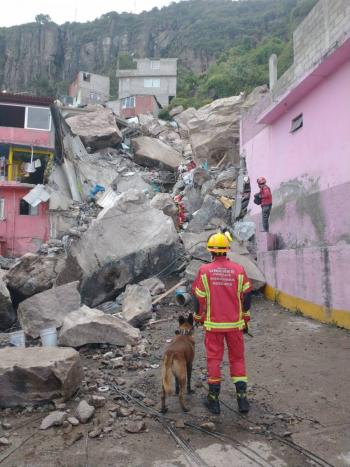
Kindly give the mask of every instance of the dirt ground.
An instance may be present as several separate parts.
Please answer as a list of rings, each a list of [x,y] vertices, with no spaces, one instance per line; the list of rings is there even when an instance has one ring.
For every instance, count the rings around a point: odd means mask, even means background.
[[[104,395],[107,399],[106,405],[98,410],[90,423],[67,429],[60,427],[39,431],[41,421],[47,413],[53,410],[52,406],[32,407],[21,410],[1,410],[0,419],[10,424],[7,430],[1,429],[0,436],[6,436],[11,442],[10,446],[0,448],[0,465],[23,467],[105,467],[109,466],[158,467],[203,466],[217,467],[246,466],[350,466],[350,332],[318,323],[291,313],[257,295],[253,302],[251,331],[254,337],[245,337],[251,407],[249,416],[241,416],[237,411],[233,385],[230,383],[226,356],[223,371],[225,379],[222,385],[222,412],[220,416],[211,416],[201,404],[207,390],[205,379],[205,360],[202,329],[196,331],[196,355],[192,380],[195,394],[186,397],[190,412],[185,414],[181,411],[176,395],[168,399],[169,410],[164,418],[158,414],[160,398],[160,365],[163,352],[176,327],[176,318],[184,310],[175,305],[172,297],[160,306],[157,319],[170,318],[141,332],[149,343],[147,357],[131,354],[124,355],[124,368],[113,369],[104,354],[116,348],[108,346],[80,349],[87,379],[75,398],[66,404],[72,416],[79,400],[88,399],[90,394]],[[126,433],[126,426],[131,421],[145,422],[146,430],[136,434]],[[127,417],[115,416],[116,405],[131,408],[132,414]],[[96,428],[103,430],[97,438],[91,439],[87,434]],[[215,426],[200,427],[211,420]],[[105,385],[107,392],[98,392]]]

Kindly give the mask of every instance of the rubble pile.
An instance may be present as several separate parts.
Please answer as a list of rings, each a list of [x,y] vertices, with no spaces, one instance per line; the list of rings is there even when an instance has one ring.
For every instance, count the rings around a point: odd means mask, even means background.
[[[93,392],[107,390],[111,382],[123,385],[122,379],[112,376],[107,381],[101,377],[88,376],[90,368],[82,368],[78,354],[95,345],[111,348],[100,360],[111,375],[120,370],[141,370],[147,365],[142,359],[148,355],[141,332],[154,315],[157,299],[167,289],[161,279],[176,271],[187,282],[192,281],[202,263],[211,261],[206,246],[208,236],[225,226],[237,233],[231,258],[244,266],[256,289],[264,285],[264,279],[244,243],[255,234],[247,223],[235,222],[244,216],[250,189],[243,158],[239,158],[238,127],[243,96],[218,100],[198,110],[178,108],[172,110],[172,122],[164,122],[150,115],[139,115],[136,123],[131,124],[118,118],[108,109],[98,106],[61,112],[60,132],[62,153],[51,172],[48,184],[43,188],[49,199],[50,237],[37,254],[26,254],[11,265],[4,258],[0,289],[0,325],[2,330],[23,329],[31,348],[1,349],[0,382],[0,407],[10,407],[55,401],[55,410],[42,420],[41,430],[59,425],[67,435],[74,427],[93,420],[95,411],[105,404],[104,397]],[[130,433],[145,431],[145,422],[120,403],[111,409],[111,417],[126,417],[125,430]],[[41,330],[57,329],[59,347],[38,347]],[[79,400],[74,413],[65,411],[65,400],[71,397],[79,387],[89,397]],[[88,433],[90,438],[100,437],[109,432],[110,426],[96,427]]]

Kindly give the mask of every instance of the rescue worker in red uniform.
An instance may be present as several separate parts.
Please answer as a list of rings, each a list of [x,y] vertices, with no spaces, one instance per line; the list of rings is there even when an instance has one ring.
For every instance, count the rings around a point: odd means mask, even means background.
[[[271,212],[272,206],[272,196],[270,188],[266,184],[266,177],[260,177],[256,180],[260,189],[259,195],[260,199],[260,202],[262,210],[262,220],[263,228],[265,232],[269,232],[269,217]]]
[[[224,344],[226,340],[228,350],[231,378],[236,387],[238,407],[241,413],[247,413],[249,409],[249,404],[246,393],[247,387],[247,377],[245,365],[243,331],[248,332],[248,323],[250,319],[250,297],[251,285],[243,267],[229,260],[226,255],[230,248],[230,243],[226,235],[222,233],[211,235],[208,241],[207,248],[212,254],[212,263],[201,265],[192,287],[196,311],[194,319],[204,325],[205,333],[205,345],[207,360],[207,365],[209,392],[205,404],[210,411],[215,414],[220,414],[220,405],[219,400],[221,377],[221,365],[224,354]]]

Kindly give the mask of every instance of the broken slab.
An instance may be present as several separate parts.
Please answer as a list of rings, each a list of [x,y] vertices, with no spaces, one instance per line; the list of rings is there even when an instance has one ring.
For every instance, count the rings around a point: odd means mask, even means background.
[[[81,308],[69,314],[65,319],[59,335],[59,344],[63,346],[78,347],[88,344],[100,343],[111,344],[120,346],[124,346],[128,344],[135,345],[140,341],[140,331],[129,324],[120,318],[108,315],[99,310],[90,308],[84,305]]]
[[[126,287],[125,294],[122,307],[122,314],[125,320],[131,325],[136,327],[140,327],[146,320],[151,318],[152,312],[152,299],[151,294],[149,290],[146,286],[136,284],[134,285],[129,285]]]
[[[178,214],[178,210],[174,201],[173,200],[172,196],[168,193],[157,193],[152,199],[150,203],[152,207],[153,207],[160,210],[166,215],[172,218],[174,222],[176,222],[177,214]]]
[[[0,331],[4,331],[11,327],[11,325],[15,322],[16,318],[16,313],[13,307],[9,291],[3,279],[2,274],[0,274]]]
[[[89,405],[87,401],[83,400],[79,403],[79,404],[76,410],[76,414],[77,418],[80,422],[84,424],[88,422],[93,416],[95,412],[95,407],[91,405]]]
[[[59,272],[63,269],[65,260],[64,256],[44,256],[28,253],[17,260],[16,262],[6,274],[6,279],[7,287],[17,303],[33,295],[44,291],[52,287]]]
[[[156,167],[162,169],[176,171],[179,165],[180,165],[184,162],[181,156],[181,154],[163,142],[147,136],[142,136],[132,140],[132,146],[134,153],[134,161],[140,165],[152,168]]]
[[[79,291],[77,290],[79,283],[75,281],[46,291],[35,295],[21,302],[18,308],[18,318],[24,332],[34,338],[39,337],[42,329],[53,327],[57,328],[61,327],[66,316],[71,312],[80,307],[81,299]]]
[[[129,190],[119,196],[113,207],[104,209],[86,232],[71,246],[66,263],[66,267],[58,279],[57,283],[63,283],[74,280],[81,280],[80,290],[83,302],[88,305],[94,307],[106,301],[114,299],[127,285],[158,273],[174,261],[177,253],[178,237],[173,221],[161,211],[152,207],[144,193],[134,190]]]
[[[165,285],[159,278],[154,276],[144,280],[139,283],[141,285],[147,287],[153,297],[154,296],[159,295],[165,291]]]
[[[40,427],[41,430],[45,430],[54,426],[61,426],[66,418],[67,418],[67,413],[63,411],[56,411],[52,412],[42,420]]]
[[[67,400],[74,394],[81,384],[83,377],[83,371],[78,351],[68,348],[39,347],[21,348],[6,348],[0,349],[0,408],[30,405],[44,403],[60,398]]]
[[[116,123],[113,112],[109,109],[101,107],[95,111],[81,114],[67,118],[66,122],[69,126],[73,134],[79,136],[83,142],[85,146],[95,150],[102,148],[115,146],[117,144],[122,141],[122,135]]]
[[[192,283],[194,280],[197,274],[199,269],[202,264],[206,264],[204,262],[196,259],[195,259],[190,262],[185,271],[185,276],[186,280]]]

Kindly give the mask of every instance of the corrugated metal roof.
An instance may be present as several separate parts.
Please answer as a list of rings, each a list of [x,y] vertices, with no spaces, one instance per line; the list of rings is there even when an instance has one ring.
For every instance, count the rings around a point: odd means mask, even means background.
[[[35,96],[24,94],[15,94],[4,92],[0,92],[0,103],[10,103],[23,104],[41,106],[49,107],[55,101],[54,97],[49,97]]]

